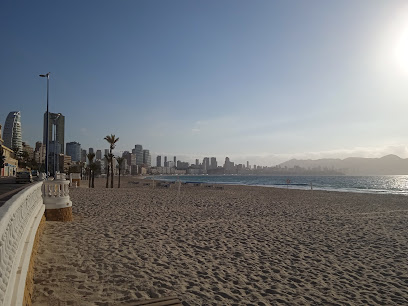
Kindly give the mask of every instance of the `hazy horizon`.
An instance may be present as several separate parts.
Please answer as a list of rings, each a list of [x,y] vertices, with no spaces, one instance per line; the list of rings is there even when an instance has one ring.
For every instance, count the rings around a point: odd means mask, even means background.
[[[46,81],[37,75],[50,72],[50,112],[61,112],[66,118],[65,142],[78,141],[83,148],[103,149],[108,147],[104,137],[113,133],[120,138],[116,152],[129,151],[138,143],[151,151],[153,165],[156,155],[176,156],[180,159],[191,162],[196,158],[215,156],[220,164],[227,155],[233,162],[272,166],[293,158],[305,159],[361,157],[381,157],[390,153],[408,159],[407,113],[408,106],[408,2],[399,0],[387,1],[371,0],[331,2],[317,1],[195,1],[124,1],[16,2],[6,1],[0,4],[0,32],[4,47],[0,49],[1,70],[0,75],[0,123],[3,127],[8,112],[20,110],[24,140],[31,145],[42,140],[43,116],[46,105]]]

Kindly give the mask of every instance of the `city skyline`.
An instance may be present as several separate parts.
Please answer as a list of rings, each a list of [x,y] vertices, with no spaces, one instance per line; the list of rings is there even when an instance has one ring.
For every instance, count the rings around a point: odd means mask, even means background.
[[[89,147],[88,150],[82,149],[81,144],[76,141],[70,141],[62,145],[58,141],[56,145],[52,140],[55,136],[55,128],[57,132],[57,139],[59,134],[59,138],[64,139],[64,133],[65,117],[61,114],[50,113],[50,116],[54,118],[49,120],[55,125],[56,121],[55,121],[57,114],[58,116],[57,121],[62,116],[62,123],[58,129],[58,127],[52,128],[51,126],[49,130],[53,130],[53,137],[50,136],[50,151],[53,152],[55,146],[57,145],[57,151],[63,153],[66,146],[74,144],[79,145],[80,150],[85,152],[96,153],[95,159],[103,159],[101,149],[97,148]],[[162,157],[162,163],[167,163],[167,157],[171,157],[173,153],[162,154],[164,153],[155,153],[151,154],[149,150],[144,150],[142,145],[137,144],[134,149],[130,149],[134,154],[137,146],[138,148],[139,154],[137,165],[141,165],[143,163],[147,164],[152,167],[157,166],[157,157]],[[309,158],[305,158],[303,154],[299,155],[292,155],[285,159],[282,154],[281,161],[275,163],[269,163],[266,161],[262,162],[253,161],[250,157],[246,159],[238,156],[236,164],[248,164],[250,158],[251,163],[262,167],[273,167],[292,159],[312,159],[317,160],[323,158],[331,158],[329,157],[321,157],[316,155]],[[192,165],[197,163],[200,159],[212,158],[211,159],[215,158],[215,164],[218,157],[219,160],[230,157],[223,155],[223,156],[209,157],[203,154],[194,155],[190,155],[179,154],[180,158],[177,161],[186,162]],[[12,111],[8,116],[17,114],[19,123],[18,128],[21,134],[22,127],[20,122],[21,118],[21,111]],[[127,150],[113,150],[114,156],[118,157],[123,155],[124,152],[130,152]],[[384,153],[381,151],[377,151],[377,155],[372,156],[376,158],[385,156],[392,153]],[[149,154],[149,158],[150,162],[146,163],[144,155],[145,151]],[[351,157],[366,157],[362,154],[358,156],[347,156],[344,158]],[[103,153],[107,154],[108,150],[107,148],[103,148],[105,152]],[[231,159],[235,159],[237,155],[232,155]],[[151,163],[151,160],[156,160],[156,164]],[[22,144],[26,143],[30,146],[23,138]],[[35,144],[42,143],[38,139]],[[44,114],[44,127],[45,123],[46,114]],[[176,165],[176,159],[174,160],[174,165]],[[105,147],[109,146],[106,142]],[[83,153],[79,153],[80,157]],[[78,159],[82,160],[85,158],[80,158]],[[397,154],[400,157],[404,157]]]
[[[65,127],[65,142],[77,141],[85,147],[107,148],[103,136],[114,134],[120,137],[116,152],[128,151],[135,143],[143,143],[150,151],[151,159],[155,160],[157,155],[164,154],[192,162],[195,158],[228,156],[241,164],[249,160],[256,164],[275,165],[290,159],[344,158],[352,156],[379,157],[392,153],[404,158],[408,157],[408,136],[405,132],[408,94],[405,88],[408,81],[408,9],[406,1],[343,1],[338,3],[316,2],[228,1],[221,3],[214,1],[191,3],[186,1],[162,2],[87,2],[51,3],[45,2],[3,3],[0,11],[3,40],[9,42],[0,51],[0,59],[3,68],[0,72],[1,124],[10,111],[20,110],[23,140],[33,146],[42,134],[42,119],[46,106],[46,81],[37,75],[50,72],[50,113],[62,113],[68,118]]]

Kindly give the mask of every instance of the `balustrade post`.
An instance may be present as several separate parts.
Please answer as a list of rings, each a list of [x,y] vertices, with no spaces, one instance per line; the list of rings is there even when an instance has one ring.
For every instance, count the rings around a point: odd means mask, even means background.
[[[65,179],[65,174],[58,174],[57,179],[53,180],[44,181],[44,186],[42,194],[43,198],[43,202],[45,206],[45,216],[47,221],[61,221],[65,222],[73,220],[72,209],[72,202],[69,196],[69,185],[70,181]]]

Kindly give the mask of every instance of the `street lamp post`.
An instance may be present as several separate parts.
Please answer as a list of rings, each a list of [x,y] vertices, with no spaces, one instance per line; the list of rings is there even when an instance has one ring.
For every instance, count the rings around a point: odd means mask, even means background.
[[[46,73],[48,74],[43,74],[38,76],[42,77],[46,77],[47,79],[47,116],[46,123],[46,155],[45,162],[46,178],[48,181],[48,163],[49,145],[49,80],[50,72]]]
[[[56,178],[56,174],[57,166],[56,168],[57,163],[57,159],[59,158],[57,150],[57,122],[59,118],[61,115],[59,112],[56,117],[55,117],[53,121],[54,123],[54,178]],[[60,150],[61,152],[61,149]]]

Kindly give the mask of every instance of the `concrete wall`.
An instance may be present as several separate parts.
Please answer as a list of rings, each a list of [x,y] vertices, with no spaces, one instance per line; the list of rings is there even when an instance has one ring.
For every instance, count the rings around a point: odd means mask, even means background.
[[[22,305],[24,300],[27,278],[27,274],[29,274],[31,256],[36,239],[37,231],[43,218],[45,208],[42,197],[41,191],[42,181],[32,185],[15,195],[0,208],[0,305]]]

